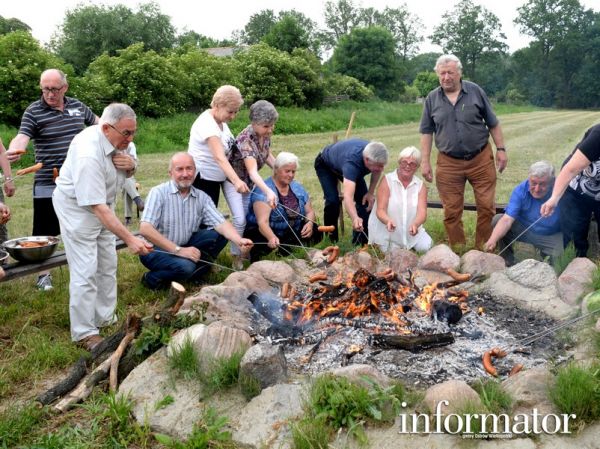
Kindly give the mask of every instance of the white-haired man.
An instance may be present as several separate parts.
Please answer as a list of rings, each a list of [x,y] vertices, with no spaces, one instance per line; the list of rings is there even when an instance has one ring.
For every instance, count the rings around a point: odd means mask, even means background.
[[[54,208],[57,214],[70,272],[70,303],[69,307],[72,339],[90,351],[102,341],[98,328],[116,322],[117,285],[116,281],[117,259],[115,244],[115,235],[124,241],[132,253],[143,255],[151,251],[151,245],[134,235],[123,225],[114,212],[116,197],[126,177],[132,175],[135,170],[135,161],[129,154],[129,148],[137,129],[136,115],[130,107],[124,104],[114,103],[105,108],[99,124],[85,129],[72,140],[67,156],[56,182],[53,198]]]
[[[439,79],[440,86],[429,93],[425,101],[420,127],[422,160],[421,167],[423,177],[430,182],[433,178],[430,160],[433,137],[439,151],[436,168],[436,183],[444,211],[444,224],[450,245],[464,245],[466,241],[462,220],[465,184],[468,180],[473,188],[477,210],[477,218],[475,242],[477,247],[482,247],[491,234],[491,221],[495,213],[495,199],[496,171],[489,135],[493,138],[496,148],[496,165],[499,172],[503,171],[507,164],[507,159],[502,130],[484,91],[475,83],[462,80],[462,65],[455,55],[442,55],[437,60],[435,70]]]
[[[538,161],[530,166],[528,178],[514,188],[504,214],[499,214],[494,217],[492,234],[484,246],[485,251],[493,251],[497,244],[503,251],[502,255],[510,266],[515,262],[512,244],[515,240],[531,244],[540,251],[543,256],[558,257],[563,251],[563,237],[561,231],[559,213],[542,219],[540,209],[543,203],[550,198],[555,178],[555,173],[553,165],[546,161]]]
[[[324,225],[336,225],[339,214],[340,204],[338,189],[338,181],[343,181],[343,203],[351,220],[353,229],[353,244],[364,244],[368,242],[368,217],[375,201],[375,189],[389,158],[388,150],[382,142],[371,142],[360,139],[347,139],[335,143],[324,148],[315,160],[314,166],[324,193]],[[335,231],[330,234],[331,241],[338,241],[337,225]],[[367,174],[371,175],[368,189],[364,178]]]

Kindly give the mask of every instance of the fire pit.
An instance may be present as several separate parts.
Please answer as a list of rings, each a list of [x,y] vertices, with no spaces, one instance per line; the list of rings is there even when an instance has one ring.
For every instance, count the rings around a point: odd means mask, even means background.
[[[314,374],[351,363],[368,363],[393,378],[401,378],[406,383],[430,385],[454,378],[473,380],[487,375],[482,362],[482,355],[494,347],[508,349],[508,356],[493,361],[500,377],[507,375],[515,365],[522,364],[528,368],[544,364],[561,351],[562,344],[551,336],[525,347],[520,344],[522,340],[555,324],[554,320],[541,313],[519,309],[514,304],[482,294],[471,295],[454,282],[417,286],[411,271],[398,276],[389,269],[374,274],[364,269],[342,273],[331,270],[310,276],[309,282],[283,286],[280,292],[271,291],[251,295],[249,299],[257,310],[258,334],[256,338],[283,345],[289,368],[299,373]]]

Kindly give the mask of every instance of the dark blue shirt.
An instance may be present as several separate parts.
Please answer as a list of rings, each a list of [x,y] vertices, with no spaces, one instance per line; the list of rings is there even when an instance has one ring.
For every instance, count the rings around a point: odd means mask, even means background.
[[[323,160],[328,167],[340,176],[356,183],[360,179],[370,173],[370,170],[365,166],[363,156],[363,151],[369,141],[361,139],[347,139],[335,143],[324,148],[321,154]]]
[[[520,222],[523,226],[528,227],[537,220],[539,219],[541,205],[547,201],[551,195],[553,185],[549,186],[547,194],[542,199],[537,199],[532,196],[529,190],[529,178],[515,187],[512,193],[508,204],[504,212],[509,216]],[[548,217],[542,219],[531,228],[531,232],[541,235],[551,235],[561,231],[559,206],[557,206],[556,212]]]

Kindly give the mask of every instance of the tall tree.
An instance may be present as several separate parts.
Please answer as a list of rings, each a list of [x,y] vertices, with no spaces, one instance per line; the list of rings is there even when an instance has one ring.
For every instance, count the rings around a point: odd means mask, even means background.
[[[360,9],[354,4],[352,0],[337,0],[337,2],[329,1],[325,3],[324,15],[325,23],[328,29],[324,34],[323,39],[324,43],[330,48],[334,47],[341,37],[349,34],[357,26],[361,23],[361,14]]]
[[[573,81],[587,51],[583,37],[584,30],[588,29],[593,21],[592,11],[586,12],[578,0],[530,0],[517,10],[519,14],[515,21],[522,32],[533,37],[534,41],[529,46],[531,52],[525,53],[536,62],[531,67],[533,78],[525,73],[525,77],[530,80],[528,94],[536,104],[547,106],[557,104],[564,106],[573,104]]]
[[[405,61],[416,54],[419,48],[419,44],[424,40],[420,30],[423,30],[423,24],[419,17],[409,12],[405,3],[399,8],[394,8],[386,7],[378,16],[377,24],[386,28],[393,36],[396,42],[397,53],[401,56],[402,60]]]
[[[140,6],[138,11],[134,12],[124,5],[107,6],[79,5],[72,10],[68,10],[62,24],[52,40],[51,46],[58,55],[73,65],[78,73],[83,73],[91,61],[106,51],[111,56],[116,54],[117,50],[126,48],[134,43],[143,42],[147,49],[158,51],[172,47],[175,41],[175,30],[171,23],[169,17],[161,13],[156,3],[149,3]]]
[[[341,38],[333,54],[333,65],[336,72],[356,78],[368,86],[372,86],[379,97],[388,100],[396,99],[404,88],[401,78],[402,72],[395,50],[395,42],[390,32],[382,27],[371,27],[367,28],[356,28],[348,35]]]
[[[501,23],[497,16],[484,7],[475,4],[470,0],[462,0],[451,10],[442,15],[443,22],[435,28],[433,33],[430,37],[433,43],[441,46],[445,53],[452,53],[460,58],[466,75],[472,79],[477,81],[477,65],[486,52],[505,52],[508,46],[502,41],[506,39],[505,33],[501,32]]]
[[[30,32],[31,28],[25,23],[18,19],[14,18],[5,18],[0,15],[0,36],[11,32],[18,31],[23,31]]]
[[[263,41],[272,47],[290,53],[297,48],[309,48],[309,39],[308,32],[302,27],[297,19],[291,15],[285,15],[272,27],[268,34],[263,37]]]
[[[249,20],[241,34],[242,42],[249,45],[253,45],[261,42],[265,35],[267,35],[276,22],[275,13],[270,9],[266,9],[252,15]]]

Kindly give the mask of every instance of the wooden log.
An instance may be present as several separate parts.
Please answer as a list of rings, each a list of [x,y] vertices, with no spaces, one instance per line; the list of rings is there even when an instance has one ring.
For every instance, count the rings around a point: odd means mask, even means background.
[[[54,406],[54,410],[60,412],[64,412],[68,410],[78,403],[89,397],[94,387],[108,376],[111,363],[111,358],[109,357],[92,371],[88,377],[81,381],[77,387]]]
[[[412,352],[448,345],[454,342],[454,336],[450,333],[436,333],[438,334],[420,335],[401,335],[379,334],[372,335],[370,338],[370,344],[373,346],[385,349],[404,349]]]
[[[42,405],[48,405],[58,398],[63,396],[75,388],[87,372],[87,362],[90,357],[81,357],[73,366],[66,378],[55,385],[45,392],[37,396],[36,401]]]
[[[127,347],[135,337],[141,326],[141,320],[139,316],[135,315],[130,315],[127,319],[127,332],[117,348],[110,357],[111,361],[109,383],[110,391],[116,391],[118,383],[118,370],[119,362],[124,352]]]

